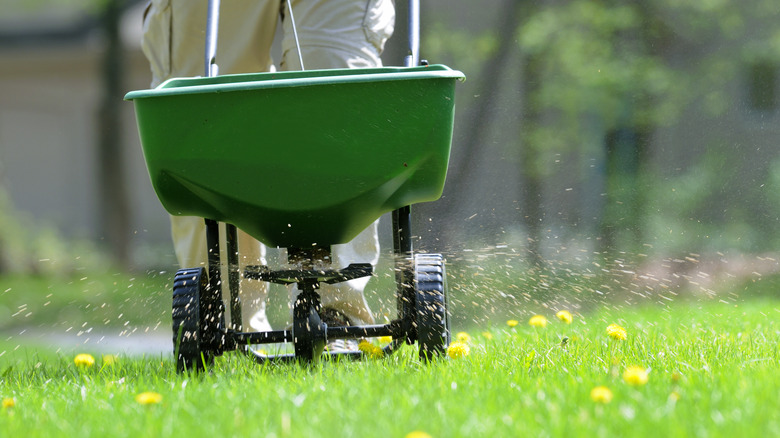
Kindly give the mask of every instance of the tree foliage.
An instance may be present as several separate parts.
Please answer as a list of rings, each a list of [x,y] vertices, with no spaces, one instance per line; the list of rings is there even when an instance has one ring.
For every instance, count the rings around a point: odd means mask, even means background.
[[[516,18],[515,49],[510,55],[520,60],[523,70],[515,86],[523,89],[522,98],[513,109],[520,130],[498,127],[501,147],[516,159],[521,181],[538,192],[524,195],[539,205],[524,204],[524,214],[537,207],[541,213],[534,221],[554,222],[562,209],[573,207],[553,204],[547,195],[560,179],[588,191],[603,190],[603,202],[591,231],[602,237],[610,228],[626,231],[613,236],[619,250],[648,244],[660,247],[659,251],[693,251],[738,246],[740,250],[763,249],[780,238],[775,226],[780,211],[765,188],[776,183],[776,166],[769,166],[778,152],[751,145],[751,129],[734,129],[747,111],[742,87],[749,66],[761,62],[776,70],[780,63],[780,11],[774,1],[682,0],[615,1],[611,0],[564,0],[556,1],[522,2],[522,13]],[[426,47],[453,59],[453,65],[473,65],[475,59],[487,59],[502,42],[496,40],[500,26],[473,31],[470,41],[463,30],[451,31],[441,26],[433,28],[435,44]],[[501,83],[496,77],[471,76],[470,92],[481,87],[479,83]],[[468,123],[476,118],[472,114],[460,124],[466,130],[481,129]],[[563,161],[593,162],[597,165],[560,166]],[[685,131],[688,123],[702,130],[694,135]],[[518,72],[499,72],[505,77],[515,77]],[[594,174],[603,182],[593,185]],[[761,239],[768,231],[774,239]],[[753,127],[763,129],[765,121]]]

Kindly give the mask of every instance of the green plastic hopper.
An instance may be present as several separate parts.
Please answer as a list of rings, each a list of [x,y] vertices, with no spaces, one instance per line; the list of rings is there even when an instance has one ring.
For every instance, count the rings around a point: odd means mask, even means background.
[[[425,67],[328,70],[227,75],[208,78],[178,78],[167,81],[154,89],[129,92],[124,99],[134,101],[141,141],[151,182],[164,208],[173,215],[191,215],[231,223],[269,246],[300,247],[346,243],[385,212],[408,205],[438,199],[442,193],[449,159],[453,125],[455,83],[465,75],[440,64]]]

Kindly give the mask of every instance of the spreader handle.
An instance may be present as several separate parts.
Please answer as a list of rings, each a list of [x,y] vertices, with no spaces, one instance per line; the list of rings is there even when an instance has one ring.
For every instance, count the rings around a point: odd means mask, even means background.
[[[210,77],[217,76],[218,72],[218,67],[216,63],[217,42],[220,0],[209,0],[208,6],[206,32],[205,49],[205,76]]]
[[[408,54],[404,60],[404,65],[407,67],[414,67],[419,65],[420,30],[420,5],[419,0],[408,0],[408,20],[407,24],[408,36]]]

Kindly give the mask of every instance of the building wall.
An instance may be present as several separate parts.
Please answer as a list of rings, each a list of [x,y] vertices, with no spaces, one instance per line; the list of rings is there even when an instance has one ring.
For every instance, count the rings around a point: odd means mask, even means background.
[[[101,241],[97,183],[98,112],[101,104],[101,46],[96,40],[83,43],[50,47],[0,48],[0,132],[0,182],[21,214],[34,218],[35,223],[55,226],[65,235]],[[132,250],[139,258],[154,246],[163,252],[170,251],[167,215],[160,205],[148,179],[138,137],[132,102],[118,102],[122,111],[122,127],[121,138],[131,216]],[[123,88],[127,90],[148,88],[151,77],[147,63],[137,44],[130,43],[124,58],[125,75]]]

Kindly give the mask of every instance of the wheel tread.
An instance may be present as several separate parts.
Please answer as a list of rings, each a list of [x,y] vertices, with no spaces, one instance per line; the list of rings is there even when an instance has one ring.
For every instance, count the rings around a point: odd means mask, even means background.
[[[415,258],[416,308],[417,309],[416,328],[419,347],[419,354],[422,359],[429,359],[444,353],[449,342],[449,331],[447,315],[446,288],[446,277],[443,257],[438,254],[417,254]]]

